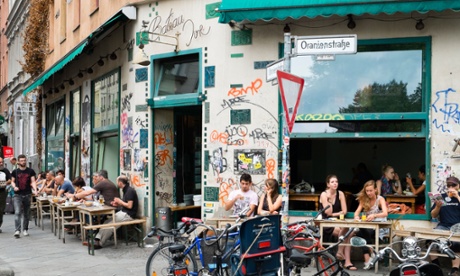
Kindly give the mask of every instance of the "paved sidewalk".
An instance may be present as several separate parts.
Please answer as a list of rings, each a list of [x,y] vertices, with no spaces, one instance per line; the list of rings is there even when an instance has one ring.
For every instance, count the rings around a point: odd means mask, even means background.
[[[95,256],[88,255],[86,246],[82,246],[82,242],[73,235],[67,235],[65,244],[52,233],[49,219],[45,219],[45,230],[43,231],[31,221],[29,231],[30,237],[13,238],[14,228],[14,215],[4,215],[3,231],[0,235],[0,276],[14,275],[18,276],[41,275],[51,276],[64,275],[68,276],[95,275],[111,276],[118,275],[145,275],[145,264],[149,255],[152,251],[152,247],[139,248],[135,242],[130,242],[128,246],[120,239],[117,249],[111,243],[101,250],[95,250]],[[354,261],[358,271],[348,271],[351,276],[389,275],[389,269],[381,265],[377,274],[373,269],[368,271],[362,269],[363,263]],[[450,267],[450,261],[446,259],[442,262],[446,275]],[[312,275],[315,271],[314,267],[309,267],[301,274],[306,275]]]

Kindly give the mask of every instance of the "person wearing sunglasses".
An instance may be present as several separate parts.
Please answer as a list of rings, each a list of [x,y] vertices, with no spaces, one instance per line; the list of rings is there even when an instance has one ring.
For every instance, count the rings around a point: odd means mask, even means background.
[[[447,187],[446,192],[441,194],[444,201],[440,200],[436,200],[431,209],[431,218],[437,218],[439,222],[435,229],[445,230],[449,230],[455,224],[460,222],[460,198],[459,194],[460,182],[457,177],[448,177],[446,180],[446,185]],[[460,258],[455,258],[457,259],[452,260],[452,267],[451,271],[449,275],[459,276]],[[452,242],[451,249],[455,252],[460,252],[460,242]],[[439,260],[435,257],[431,261],[439,265]]]

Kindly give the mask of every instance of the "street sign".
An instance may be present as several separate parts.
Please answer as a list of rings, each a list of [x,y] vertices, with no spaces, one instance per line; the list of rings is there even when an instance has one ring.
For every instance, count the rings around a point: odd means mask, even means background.
[[[345,54],[355,54],[357,51],[357,38],[356,34],[352,35],[339,35],[317,36],[311,36],[295,37],[294,55],[322,55]]]
[[[284,58],[282,58],[267,65],[266,68],[266,81],[269,82],[275,80],[277,77],[277,72],[278,70],[282,71],[284,67]]]
[[[14,157],[14,149],[12,147],[6,146],[1,147],[3,148],[3,157],[6,158],[10,158]]]
[[[278,81],[280,89],[281,97],[288,127],[290,133],[291,133],[294,125],[298,107],[304,86],[304,79],[295,75],[285,72],[281,71],[277,71]]]

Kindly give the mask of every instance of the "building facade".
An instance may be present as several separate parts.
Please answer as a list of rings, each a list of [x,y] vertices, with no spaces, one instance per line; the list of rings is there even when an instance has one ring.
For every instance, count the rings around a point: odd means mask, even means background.
[[[456,52],[459,4],[454,1],[450,5],[432,4],[413,6],[414,1],[399,1],[402,5],[367,6],[365,2],[347,6],[335,3],[323,7],[288,1],[282,5],[271,1],[258,8],[250,1],[117,1],[117,5],[91,0],[89,6],[74,0],[51,2],[49,54],[44,71],[23,89],[23,95],[40,97],[43,102],[42,160],[44,169],[64,168],[70,178],[80,175],[90,184],[92,172],[103,168],[109,170],[109,178],[113,180],[120,174],[128,175],[142,202],[141,213],[155,221],[155,208],[190,203],[190,195],[201,195],[201,201],[195,209],[204,218],[215,216],[226,201],[230,192],[239,188],[239,176],[246,171],[252,175],[255,191],[261,195],[266,178],[289,180],[291,185],[307,182],[319,192],[325,188],[324,180],[328,174],[336,174],[341,184],[340,188],[353,194],[360,190],[362,184],[355,181],[357,163],[364,163],[375,180],[381,177],[381,165],[392,164],[402,180],[408,171],[415,177],[421,164],[427,166],[427,191],[443,191],[445,177],[456,174],[457,160],[453,148],[459,129],[457,112],[458,58]],[[299,101],[292,101],[292,86],[285,87],[289,115],[297,105],[296,123],[291,133],[286,133],[285,112],[276,79],[266,66],[288,56],[281,68],[305,79],[305,85]],[[308,202],[290,200],[289,207],[293,216],[310,215],[317,207]],[[405,217],[409,223],[415,220],[429,222],[428,214],[410,214]],[[341,50],[354,45],[356,49],[345,53]],[[330,52],[324,51],[325,47],[337,48]],[[282,176],[290,168],[290,178]],[[351,37],[350,45],[344,39]]]

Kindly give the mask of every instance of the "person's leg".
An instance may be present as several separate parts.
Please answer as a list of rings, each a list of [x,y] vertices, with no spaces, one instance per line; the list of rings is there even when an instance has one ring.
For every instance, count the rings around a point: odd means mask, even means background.
[[[22,207],[22,203],[21,196],[19,195],[14,195],[13,200],[15,215],[15,231],[20,231],[21,229],[21,223]]]
[[[102,230],[104,230],[102,234],[100,236],[100,244],[103,245],[104,245],[107,240],[112,237],[113,231],[112,229],[101,229],[100,234]],[[132,219],[127,213],[120,211],[115,214],[115,222],[120,222],[132,220]],[[119,228],[119,225],[115,230]]]
[[[5,189],[1,189],[0,192],[0,227],[2,226],[3,220],[3,215],[5,210],[6,204],[7,194],[8,194]],[[1,233],[1,229],[0,231]]]
[[[23,209],[23,231],[28,231],[29,220],[30,214],[31,197],[29,194],[28,196],[24,196],[22,197]]]

